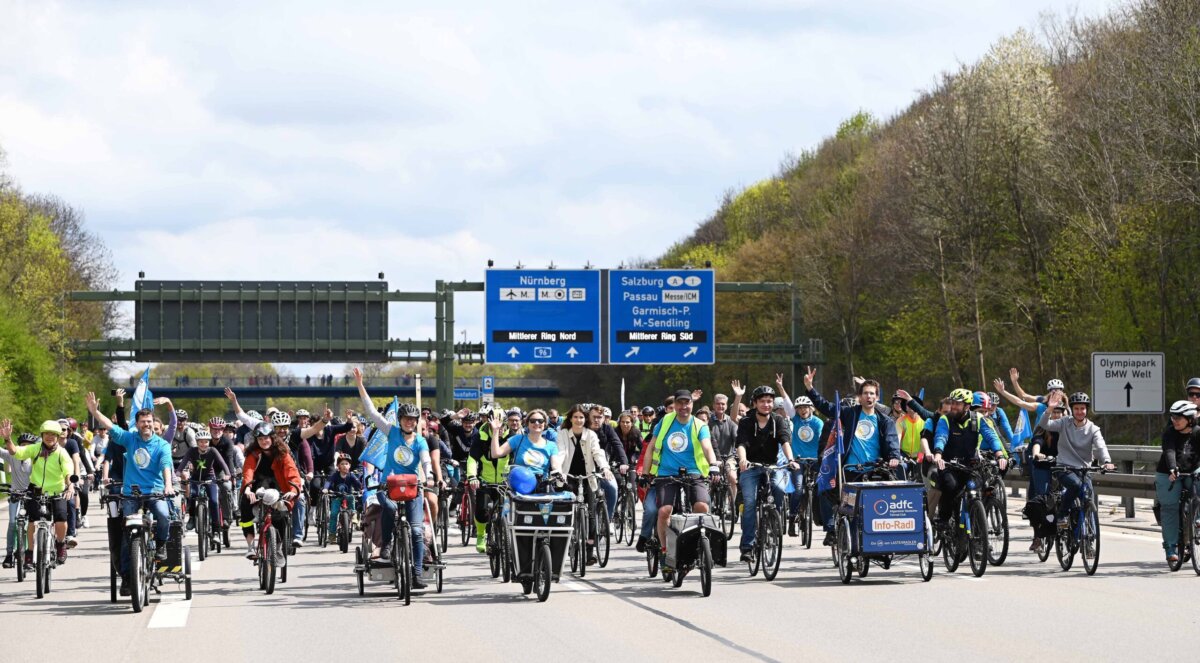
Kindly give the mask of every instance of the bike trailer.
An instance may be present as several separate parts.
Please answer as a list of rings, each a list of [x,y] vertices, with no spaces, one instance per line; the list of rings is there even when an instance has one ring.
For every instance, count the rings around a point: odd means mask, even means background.
[[[709,540],[714,564],[725,568],[727,560],[727,540],[715,516],[708,514],[673,514],[667,529],[667,565],[676,569],[695,565],[701,528],[705,528]]]
[[[925,486],[921,483],[897,481],[846,483],[843,493],[843,505],[852,509],[851,524],[851,539],[854,554],[914,554],[928,551],[926,524],[926,499]]]
[[[518,575],[527,577],[532,574],[535,546],[539,538],[548,537],[551,553],[551,566],[554,579],[559,577],[566,551],[572,535],[574,495],[568,491],[548,494],[512,494],[506,515],[514,546],[514,561]]]

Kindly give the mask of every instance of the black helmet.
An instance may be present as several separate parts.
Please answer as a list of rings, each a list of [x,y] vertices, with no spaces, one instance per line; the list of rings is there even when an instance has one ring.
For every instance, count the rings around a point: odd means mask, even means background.
[[[253,431],[254,437],[271,437],[274,432],[272,425],[266,422],[260,422],[255,425]]]
[[[843,397],[840,402],[840,407],[847,408],[854,407],[857,403],[856,399],[852,397]]]
[[[752,401],[756,401],[762,397],[770,397],[774,399],[776,395],[775,389],[767,385],[763,385],[755,388],[752,393],[751,398]]]
[[[1076,392],[1071,394],[1068,400],[1069,405],[1074,406],[1072,405],[1079,404],[1090,405],[1090,399],[1087,393],[1081,392]]]
[[[1200,377],[1192,377],[1188,382],[1185,389],[1200,389]]]
[[[38,436],[31,433],[22,433],[18,438],[18,443],[23,446],[41,441]]]
[[[667,411],[665,406],[658,406],[656,410],[656,415],[660,418],[665,415]]]
[[[412,418],[420,418],[420,411],[414,404],[408,403],[403,403],[398,407],[397,414],[398,420],[405,417]]]
[[[641,410],[641,414],[645,416],[654,416],[655,412],[654,408],[650,406],[644,406]]]

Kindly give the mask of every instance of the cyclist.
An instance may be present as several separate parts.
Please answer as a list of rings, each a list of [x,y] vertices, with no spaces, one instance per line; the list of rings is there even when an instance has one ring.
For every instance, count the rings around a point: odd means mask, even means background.
[[[1061,379],[1052,379],[1047,382],[1047,391],[1045,396],[1035,397],[1028,395],[1019,385],[1019,371],[1015,368],[1010,368],[1010,376],[1015,394],[1007,391],[1003,380],[998,378],[993,381],[993,385],[999,395],[1005,398],[1018,407],[1030,413],[1031,421],[1036,422],[1040,420],[1048,409],[1059,403],[1065,403],[1065,385]]]
[[[397,410],[398,426],[390,423],[376,410],[364,385],[361,369],[354,367],[353,373],[365,411],[375,426],[387,439],[385,464],[378,468],[382,473],[382,481],[393,475],[411,475],[416,477],[418,482],[428,487],[432,486],[432,480],[425,472],[431,461],[429,447],[425,439],[416,432],[420,413],[414,404],[403,403]],[[411,586],[416,590],[427,587],[420,577],[423,571],[425,546],[423,492],[418,491],[415,499],[404,504],[412,535],[413,557],[413,577]],[[376,492],[381,510],[382,544],[378,552],[380,560],[389,558],[398,504],[389,498],[386,489]],[[368,463],[364,463],[367,476],[372,475],[376,469]]]
[[[657,423],[651,435],[650,461],[647,474],[655,478],[654,489],[658,517],[657,532],[662,548],[661,553],[665,558],[667,538],[665,533],[681,486],[677,483],[661,479],[677,476],[683,471],[690,476],[700,476],[719,472],[716,457],[710,442],[710,431],[692,416],[693,393],[686,390],[677,390],[673,397],[673,411],[664,415]],[[688,487],[684,499],[692,503],[693,513],[707,513],[709,500],[707,488],[701,484],[694,484]],[[639,542],[639,549],[645,550],[645,540]],[[647,499],[647,512],[651,508]]]
[[[509,457],[509,466],[520,466],[528,468],[543,482],[562,477],[562,463],[563,457],[556,443],[547,439],[542,431],[548,427],[550,417],[542,409],[534,409],[529,414],[526,421],[529,430],[527,434],[513,436],[502,443],[493,437],[490,442],[490,459],[498,459]]]
[[[10,493],[23,493],[28,489],[32,464],[29,459],[17,460],[14,453],[10,452],[8,448],[0,448],[0,457],[9,476],[8,521],[6,540],[6,552],[3,562],[3,568],[14,568],[13,554],[17,537],[16,523],[21,503],[15,498]],[[0,423],[0,438],[6,442],[5,447],[11,446],[12,422],[7,419]],[[37,442],[37,437],[27,433],[19,436],[18,441],[20,445],[19,449]]]
[[[990,428],[999,442],[999,450],[987,449],[994,452],[1000,457],[1007,459],[1009,455],[1007,448],[1008,441],[1011,437],[1011,428],[1008,429],[1007,438],[996,422],[988,413],[994,409],[994,404],[987,393],[980,391],[975,391],[972,395],[972,400],[970,404],[970,412],[978,414],[981,421]],[[1007,425],[1007,418],[1003,421]],[[1002,465],[1001,470],[1006,469]]]
[[[1194,490],[1192,473],[1200,466],[1200,436],[1195,425],[1198,411],[1196,405],[1186,400],[1179,400],[1169,408],[1170,422],[1163,431],[1161,440],[1162,452],[1156,468],[1155,484],[1157,501],[1160,505],[1163,545],[1169,562],[1174,563],[1179,560],[1180,500],[1182,489]]]
[[[740,549],[742,561],[753,563],[753,550],[757,527],[757,511],[758,486],[768,469],[764,467],[750,467],[749,463],[758,463],[769,467],[774,465],[781,449],[786,460],[788,470],[795,471],[800,469],[793,456],[790,441],[792,436],[783,416],[771,412],[776,400],[776,391],[769,386],[764,385],[755,388],[750,396],[754,414],[746,417],[738,423],[737,452],[740,474],[738,481],[743,503]],[[778,485],[787,478],[781,473],[773,473],[769,478],[777,507],[782,509],[784,486]],[[778,382],[782,384],[782,376],[778,376]]]
[[[242,472],[243,489],[239,501],[240,522],[247,545],[247,558],[252,560],[256,558],[254,511],[253,504],[258,501],[257,490],[262,488],[281,490],[281,499],[289,510],[294,509],[296,499],[302,490],[302,480],[287,444],[286,435],[281,435],[267,422],[257,421],[251,432],[255,444],[247,451]],[[287,518],[272,518],[272,524],[281,540],[285,537]],[[281,545],[276,562],[285,563],[286,559]]]
[[[467,479],[475,493],[475,500],[473,517],[476,529],[476,552],[481,553],[486,552],[486,521],[495,501],[501,497],[494,486],[503,482],[510,462],[509,452],[514,444],[518,445],[527,437],[522,434],[517,434],[494,436],[489,434],[485,436],[482,426],[479,436],[475,436],[467,462]],[[545,427],[545,416],[543,412],[539,418],[538,436]],[[487,428],[498,427],[500,418],[494,416],[492,421],[487,423]],[[541,467],[543,459],[539,456],[533,464]],[[535,427],[531,424],[531,436]],[[492,450],[502,452],[493,455]]]
[[[608,491],[607,483],[611,483],[614,492],[613,503],[615,509],[615,480],[609,467],[608,458],[596,432],[588,426],[588,415],[589,409],[596,420],[602,420],[602,412],[576,404],[568,411],[563,422],[557,445],[563,456],[563,465],[568,476],[588,476],[584,486],[585,499],[591,500],[594,493],[598,490],[603,490],[606,498]],[[568,490],[575,492],[577,488],[576,480],[568,478]],[[594,542],[595,532],[590,531],[593,523],[589,523],[589,546]],[[603,476],[603,481],[599,481],[592,475],[599,471]],[[588,564],[594,564],[594,552],[589,555]],[[614,509],[608,508],[610,515]]]
[[[637,425],[640,436],[644,441],[648,437],[653,429],[654,424],[655,412],[654,408],[650,406],[644,406],[640,411]]]
[[[618,415],[616,433],[628,458],[635,458],[639,455],[642,444],[642,437],[639,431],[633,414],[627,410]]]
[[[1188,380],[1186,387],[1186,398],[1200,409],[1200,377],[1194,377]]]
[[[180,409],[175,412],[178,422],[174,436],[169,440],[171,448],[173,466],[177,468],[189,449],[196,446],[195,432],[189,424],[189,414],[186,410]]]
[[[189,488],[187,501],[189,517],[186,526],[186,530],[193,530],[195,526],[193,515],[195,511],[196,500],[200,491],[199,481],[211,480],[215,483],[204,486],[215,531],[224,531],[223,518],[218,499],[218,482],[223,483],[232,471],[223,457],[211,444],[211,432],[206,429],[201,429],[196,432],[197,447],[188,450],[179,466],[181,480],[188,481],[194,468],[196,479]]]
[[[365,427],[361,419],[354,417],[353,424],[336,443],[335,452],[338,456],[345,456],[349,458],[352,472],[360,473],[360,458],[365,446]]]
[[[793,404],[791,447],[792,457],[798,461],[802,459],[811,459],[815,461],[819,454],[819,444],[824,428],[824,422],[814,415],[815,408],[810,398],[800,395]],[[794,491],[790,497],[790,507],[793,513],[797,513],[805,490],[805,467],[801,467],[790,472]],[[792,519],[789,532],[790,536],[797,536],[796,527],[796,520]]]
[[[892,419],[877,408],[879,384],[874,380],[864,380],[857,383],[857,399],[845,402],[840,409],[842,430],[846,432],[844,465],[866,465],[885,459],[889,468],[899,467],[901,455],[899,441]],[[834,417],[838,410],[812,387],[817,370],[808,366],[804,376],[806,394],[818,411],[827,417]],[[826,535],[823,545],[831,546],[835,543],[832,504],[829,500],[820,500],[822,520],[825,524]],[[821,450],[832,442],[830,438],[835,427],[831,424],[824,428]],[[864,476],[862,472],[846,471],[844,475],[847,482],[859,481]],[[826,494],[836,498],[836,493],[832,491]]]
[[[595,434],[606,457],[617,464],[619,473],[623,475],[628,471],[629,461],[622,443],[614,427],[608,424],[605,412],[611,412],[608,408],[598,405],[593,405],[586,413],[588,426]],[[599,481],[600,487],[604,494],[610,522],[615,511],[618,489],[614,478]]]
[[[925,421],[915,408],[908,405],[912,400],[905,391],[896,391],[892,399],[892,412],[894,416],[897,435],[900,441],[901,453],[909,460],[916,461],[923,452],[921,434],[925,427]]]
[[[1102,458],[1104,470],[1111,471],[1115,469],[1099,427],[1087,417],[1091,399],[1085,392],[1075,392],[1067,399],[1072,416],[1053,420],[1044,417],[1039,424],[1048,431],[1059,433],[1057,466],[1075,469],[1090,466],[1094,457],[1098,454]],[[1069,527],[1067,516],[1068,510],[1083,489],[1083,482],[1077,473],[1065,472],[1059,475],[1059,481],[1066,493],[1058,506],[1058,522],[1060,529]]]
[[[323,493],[347,494],[362,491],[363,486],[358,476],[351,473],[351,460],[348,455],[340,454],[336,461],[336,472],[328,477],[321,489]],[[330,506],[330,515],[328,527],[328,533],[332,536],[336,534],[338,518],[341,509],[342,499],[332,499]]]
[[[712,445],[718,458],[721,463],[722,475],[733,495],[736,505],[737,491],[737,473],[736,452],[737,424],[728,413],[729,403],[728,396],[724,394],[718,394],[713,397],[712,408],[712,415],[708,422]]]
[[[19,448],[14,445],[11,438],[11,423],[4,437],[7,451],[15,461],[31,460],[29,489],[54,497],[50,505],[52,518],[54,522],[55,552],[59,564],[65,562],[67,551],[66,541],[68,513],[68,502],[71,498],[73,490],[74,466],[68,453],[59,442],[64,433],[63,428],[55,421],[45,421],[41,428],[41,442]],[[32,514],[40,513],[40,504],[31,498],[26,501],[26,510],[31,516],[27,534],[28,540],[24,563],[28,567],[33,566],[34,534],[36,527]]]
[[[977,462],[981,450],[1001,453],[1003,449],[995,430],[984,422],[980,414],[970,410],[976,395],[966,389],[959,388],[952,391],[950,395],[949,413],[939,417],[935,425],[933,452],[933,462],[937,469],[936,483],[940,496],[935,522],[937,526],[944,529],[966,482],[966,477],[961,469],[945,467],[945,461],[950,460],[969,465]],[[1006,458],[1000,457],[999,464],[1002,471],[1006,466]]]
[[[162,493],[170,500],[173,496],[173,466],[170,443],[153,433],[154,419],[153,410],[145,409],[133,414],[137,431],[128,431],[115,425],[99,412],[97,397],[90,391],[86,397],[87,408],[93,419],[110,430],[109,448],[119,447],[124,454],[122,495],[127,498],[132,495],[135,487],[143,494]],[[161,498],[145,501],[145,508],[154,515],[155,560],[162,561],[167,557],[167,540],[169,532],[169,515],[167,502]],[[122,577],[121,595],[128,595],[129,554],[127,538],[122,537],[120,569]],[[143,505],[137,499],[123,499],[121,503],[121,516],[135,515]]]
[[[234,432],[237,428],[220,417],[213,417],[208,422],[211,445],[218,453],[224,461],[227,468],[226,477],[220,481],[218,486],[222,501],[232,509],[233,499],[233,489],[232,480],[239,467],[237,462],[238,450],[234,442]],[[223,542],[225,546],[229,547],[228,530],[223,528],[222,532]],[[231,513],[222,513],[223,521],[229,521],[235,515]]]

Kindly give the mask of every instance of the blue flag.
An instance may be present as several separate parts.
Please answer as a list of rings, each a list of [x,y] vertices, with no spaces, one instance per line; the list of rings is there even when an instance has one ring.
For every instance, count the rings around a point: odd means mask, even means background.
[[[150,368],[147,368],[138,383],[135,389],[131,400],[130,421],[135,421],[137,413],[142,410],[152,410],[154,398],[148,384]]]
[[[1015,448],[1025,444],[1028,440],[1032,438],[1032,431],[1027,410],[1021,409],[1019,413],[1017,425],[1013,432],[1012,446]]]
[[[818,494],[824,493],[837,487],[837,480],[844,450],[843,430],[840,416],[841,412],[840,395],[835,391],[835,410],[833,418],[834,428],[830,443],[823,452],[816,484]]]
[[[376,428],[367,441],[360,457],[360,462],[369,463],[378,469],[386,464],[388,437],[380,430]],[[393,400],[385,412],[384,416],[388,423],[393,427],[397,425],[398,398],[394,396]]]

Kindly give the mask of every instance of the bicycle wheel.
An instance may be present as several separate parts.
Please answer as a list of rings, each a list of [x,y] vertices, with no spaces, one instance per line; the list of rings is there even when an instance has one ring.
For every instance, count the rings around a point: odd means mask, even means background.
[[[1100,527],[1096,508],[1092,500],[1087,500],[1084,505],[1082,516],[1080,550],[1080,557],[1087,575],[1094,575],[1098,567],[1100,552]]]
[[[473,505],[474,501],[473,493],[467,488],[463,488],[462,498],[460,499],[458,521],[460,528],[460,539],[463,546],[468,546],[474,527]]]
[[[660,547],[656,537],[652,537],[647,544],[645,553],[647,562],[648,574],[650,578],[655,578],[658,574],[658,562]]]
[[[842,584],[849,584],[854,570],[851,560],[851,545],[848,521],[844,517],[837,520],[835,546],[833,546],[834,552],[836,558],[839,575]]]
[[[598,531],[595,537],[596,554],[599,568],[603,568],[607,566],[609,559],[611,543],[611,536],[607,511],[602,507],[598,509],[596,518]]]
[[[589,516],[586,508],[582,512],[582,516],[577,523],[577,532],[579,535],[577,541],[578,548],[577,553],[579,560],[578,570],[580,578],[586,577],[589,547],[587,541],[587,532]]]
[[[318,547],[325,548],[329,542],[328,528],[329,520],[329,500],[327,496],[322,496],[318,506],[318,510],[316,516],[316,522],[318,541]]]
[[[501,564],[501,579],[502,583],[509,583],[511,579],[511,573],[512,567],[511,558],[511,551],[509,547],[510,540],[506,522],[500,520],[500,528],[498,537],[501,550],[500,560]]]
[[[439,499],[439,512],[438,516],[440,539],[440,552],[445,553],[448,548],[449,506],[443,500]]]
[[[337,541],[340,552],[347,553],[350,540],[350,534],[352,527],[351,516],[347,511],[343,510],[339,515],[339,522],[337,532]]]
[[[723,500],[725,504],[724,509],[724,517],[722,520],[722,528],[727,540],[731,540],[737,519],[737,509],[735,496],[729,487],[725,487],[724,491]]]
[[[986,571],[989,555],[988,519],[983,503],[978,500],[973,500],[970,506],[970,526],[968,530],[968,543],[970,566],[975,577],[981,577]]]
[[[23,525],[17,528],[16,544],[14,550],[14,558],[16,562],[15,566],[17,571],[17,582],[23,582],[26,576],[26,569],[24,559],[27,542],[26,528]],[[112,591],[115,593],[115,584]],[[112,567],[111,560],[110,567]]]
[[[190,548],[184,545],[183,552],[183,567],[182,569],[184,576],[185,600],[192,600],[192,582],[191,573],[192,569],[191,560]]]
[[[1056,531],[1055,542],[1055,552],[1061,567],[1063,571],[1069,571],[1073,564],[1074,551],[1071,545],[1070,538],[1070,530],[1060,528]]]
[[[533,584],[533,590],[538,602],[545,602],[550,594],[552,572],[551,567],[551,551],[548,542],[542,542],[535,556]]]
[[[355,556],[357,583],[359,596],[365,596],[365,570],[362,568],[366,566],[367,562],[360,547],[356,547]]]
[[[143,595],[146,590],[145,567],[145,541],[140,537],[135,537],[130,541],[129,552],[129,565],[130,577],[129,581],[131,593],[131,606],[134,613],[141,613],[143,606]]]
[[[261,555],[259,561],[263,587],[267,595],[273,594],[275,587],[276,558],[280,551],[278,538],[274,526],[263,527],[264,544],[261,548]]]
[[[946,531],[941,534],[942,543],[941,547],[944,565],[948,573],[952,573],[956,572],[961,560],[958,549],[960,542],[957,536],[957,524],[956,519],[952,519],[949,523]]]
[[[934,570],[934,564],[931,557],[931,553],[921,553],[918,557],[919,566],[921,577],[924,582],[928,582],[932,578]]]
[[[198,541],[198,557],[200,561],[204,562],[208,555],[209,538],[206,524],[208,507],[206,499],[202,496],[197,498],[196,512],[194,516],[195,529]]]
[[[408,533],[404,528],[398,527],[393,542],[393,547],[391,554],[394,569],[396,576],[396,585],[399,599],[403,601],[406,606],[411,604],[411,584],[412,568],[411,557],[412,553],[408,538]]]
[[[1010,536],[1007,513],[1001,501],[990,497],[987,502],[989,548],[988,553],[989,563],[998,566],[1003,565],[1009,552]]]
[[[1050,537],[1039,537],[1043,543],[1036,552],[1039,562],[1045,562],[1048,558],[1054,546],[1054,539]]]
[[[626,530],[625,510],[626,506],[626,501],[627,495],[621,494],[618,498],[617,506],[614,512],[615,520],[613,527],[617,544],[624,542]]]
[[[760,528],[763,538],[761,542],[762,571],[764,579],[768,581],[773,581],[777,575],[781,564],[783,540],[783,531],[779,512],[769,507],[764,514],[764,526]]]
[[[498,520],[494,519],[487,524],[486,535],[486,549],[489,560],[489,570],[493,579],[500,577],[501,552],[498,534],[499,525]]]
[[[627,508],[625,515],[627,522],[627,530],[628,532],[626,546],[633,546],[636,542],[638,535],[637,502],[636,494],[632,490],[628,493]]]
[[[813,501],[811,497],[811,492],[806,492],[802,499],[798,516],[799,520],[798,527],[799,527],[802,540],[802,544],[805,549],[811,549],[813,541]]]
[[[35,564],[35,596],[39,599],[43,598],[45,593],[45,577],[49,569],[49,565],[47,557],[48,553],[46,541],[45,530],[38,529],[35,539],[35,552],[34,556]]]
[[[701,537],[699,544],[699,549],[696,562],[700,578],[702,594],[705,598],[711,595],[712,581],[712,572],[714,564],[711,549],[711,543],[707,537]]]
[[[1200,541],[1200,510],[1200,497],[1195,497],[1191,500],[1190,515],[1186,525],[1190,531],[1189,542],[1189,554],[1193,568],[1196,574],[1200,576]]]

